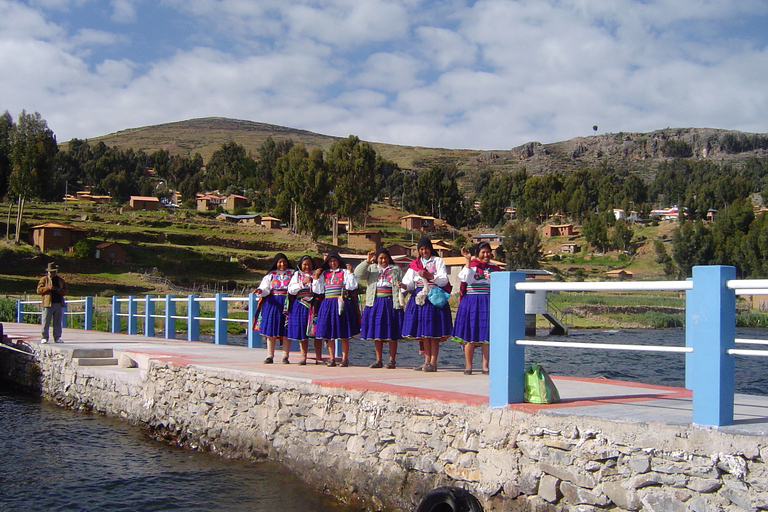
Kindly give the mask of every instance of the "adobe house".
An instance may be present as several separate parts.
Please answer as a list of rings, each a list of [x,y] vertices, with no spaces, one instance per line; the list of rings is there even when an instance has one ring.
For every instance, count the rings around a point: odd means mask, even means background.
[[[238,207],[248,208],[249,202],[247,198],[240,195],[232,194],[227,196],[225,200],[224,209],[231,211]]]
[[[432,239],[431,241],[433,249],[436,255],[442,258],[450,257],[455,255],[455,251],[451,245],[440,239]],[[418,245],[414,245],[409,248],[411,257],[416,258],[419,256],[418,251]]]
[[[490,233],[476,235],[471,237],[473,243],[478,244],[483,242],[487,242],[491,247],[491,249],[495,251],[501,244],[503,237],[499,235]]]
[[[573,243],[572,242],[568,243],[564,243],[562,246],[562,252],[570,254],[574,254],[580,252],[580,247],[577,243]]]
[[[160,202],[159,198],[155,197],[139,196],[130,196],[129,205],[134,210],[144,210],[151,211],[156,210],[160,207]]]
[[[83,229],[66,224],[55,222],[50,222],[32,227],[32,244],[40,248],[42,252],[53,250],[69,251],[79,241],[87,238],[87,232]]]
[[[226,202],[226,197],[213,194],[198,194],[196,197],[196,207],[197,211],[204,212],[214,210],[219,206],[223,206]]]
[[[126,249],[121,245],[114,242],[104,242],[97,245],[96,244],[94,258],[114,263],[125,263],[128,259]]]
[[[573,224],[551,224],[543,226],[543,237],[569,236],[574,235],[574,231]]]
[[[412,230],[422,231],[426,231],[430,232],[435,230],[435,218],[430,216],[423,216],[412,214],[400,218],[401,222],[401,227]]]
[[[634,275],[632,272],[624,269],[617,270],[613,270],[606,272],[606,276],[620,280],[625,280],[632,279]]]
[[[377,230],[360,230],[348,232],[348,241],[347,246],[351,248],[369,251],[376,250],[381,247],[381,237],[382,233],[381,230],[375,229]]]
[[[248,225],[259,225],[262,219],[260,215],[254,214],[250,214],[236,215],[222,213],[216,216],[216,220],[235,224]]]
[[[390,254],[393,258],[396,256],[410,256],[410,251],[408,247],[400,244],[394,244],[387,248]]]
[[[270,229],[281,229],[282,220],[277,218],[267,216],[261,218],[261,225]]]

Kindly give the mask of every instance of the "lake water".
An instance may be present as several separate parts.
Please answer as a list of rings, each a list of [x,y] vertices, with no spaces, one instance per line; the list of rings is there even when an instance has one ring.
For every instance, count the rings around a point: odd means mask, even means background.
[[[149,438],[145,431],[115,419],[67,410],[42,401],[20,396],[0,387],[0,446],[2,450],[0,469],[0,510],[4,512],[57,511],[114,511],[259,512],[287,511],[352,512],[309,488],[277,463],[255,463],[227,460],[215,455],[176,448]]]
[[[0,387],[0,445],[2,452],[0,471],[0,511],[8,512],[36,510],[55,511],[233,511],[257,512],[276,511],[351,512],[347,508],[314,491],[275,462],[254,463],[226,460],[211,454],[182,450],[151,439],[143,430],[114,419],[66,410],[41,401],[18,396]],[[526,361],[540,363],[552,374],[585,377],[600,377],[673,386],[684,386],[684,355],[680,354],[526,347]],[[684,330],[591,330],[571,332],[568,336],[546,336],[541,339],[602,343],[618,343],[684,346]],[[737,393],[768,395],[768,361],[764,358],[736,357]],[[441,367],[463,368],[463,355],[457,342],[442,343],[439,361]],[[368,365],[374,360],[372,343],[352,339],[349,362],[354,365]],[[402,342],[399,347],[398,362],[401,366],[415,366],[423,362],[416,342]],[[768,338],[766,330],[741,328],[736,335],[742,338]],[[246,344],[243,337],[230,336],[230,344]],[[475,367],[480,368],[480,349],[475,356]],[[298,361],[298,354],[292,354],[292,361]]]

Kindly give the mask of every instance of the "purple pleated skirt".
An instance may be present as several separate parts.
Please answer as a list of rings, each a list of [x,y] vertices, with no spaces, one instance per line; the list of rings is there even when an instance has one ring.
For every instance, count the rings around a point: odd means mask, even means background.
[[[315,336],[318,339],[348,339],[360,333],[360,319],[357,309],[349,299],[344,299],[344,304],[343,311],[339,315],[338,306],[338,299],[335,297],[323,299],[318,309],[317,318],[317,324]]]
[[[456,312],[453,334],[457,341],[477,343],[489,343],[490,299],[490,295],[486,294],[468,294],[461,299]]]
[[[307,332],[310,308],[305,305],[298,299],[294,299],[290,309],[287,328],[287,339],[300,341],[309,339]]]
[[[261,335],[269,337],[282,337],[286,336],[286,326],[285,317],[283,313],[284,305],[287,299],[287,295],[278,295],[270,294],[263,300],[261,311],[260,331]]]
[[[365,340],[372,340],[397,341],[401,339],[401,327],[403,319],[403,311],[394,309],[392,296],[388,297],[379,297],[375,298],[373,305],[365,307],[362,314],[361,329],[360,337]]]
[[[452,329],[451,310],[449,304],[446,303],[442,308],[438,308],[431,304],[427,299],[423,305],[416,304],[416,296],[421,289],[417,288],[411,295],[406,305],[403,322],[402,333],[402,337],[417,338],[445,338],[451,335]]]

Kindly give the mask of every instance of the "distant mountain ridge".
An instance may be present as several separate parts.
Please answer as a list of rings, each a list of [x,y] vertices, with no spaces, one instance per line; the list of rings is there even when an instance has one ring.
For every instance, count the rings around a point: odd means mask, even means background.
[[[712,128],[667,128],[647,133],[630,133],[626,132],[598,134],[552,143],[529,142],[507,150],[475,150],[417,147],[370,142],[381,156],[396,163],[402,168],[420,171],[437,164],[456,164],[460,170],[470,175],[482,169],[512,172],[524,167],[533,175],[607,166],[652,177],[661,162],[678,157],[713,160],[739,166],[749,157],[765,158],[768,154],[768,135]],[[205,161],[224,144],[233,141],[242,145],[255,157],[264,139],[271,137],[276,141],[291,139],[310,148],[327,149],[340,138],[292,128],[244,120],[210,117],[129,129],[90,139],[90,143],[103,142],[108,146],[150,153],[163,149],[175,154],[189,156],[200,153]]]

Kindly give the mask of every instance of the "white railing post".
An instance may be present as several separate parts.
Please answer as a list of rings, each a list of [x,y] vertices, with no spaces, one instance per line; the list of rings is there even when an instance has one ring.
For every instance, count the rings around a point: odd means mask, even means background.
[[[693,288],[686,293],[686,345],[694,350],[686,356],[685,380],[687,388],[692,390],[692,423],[716,427],[733,424],[735,382],[734,357],[726,352],[734,347],[735,331],[735,291],[727,288],[726,281],[735,278],[735,267],[727,266],[694,266],[693,271]]]
[[[23,306],[22,301],[21,299],[17,299],[16,322],[19,323],[23,323]]]
[[[512,403],[524,402],[524,390],[525,348],[516,344],[516,340],[525,338],[525,292],[516,290],[515,284],[525,280],[525,272],[503,272],[491,273],[491,282],[490,303],[492,312],[490,320],[489,405],[493,407],[502,407]]]

